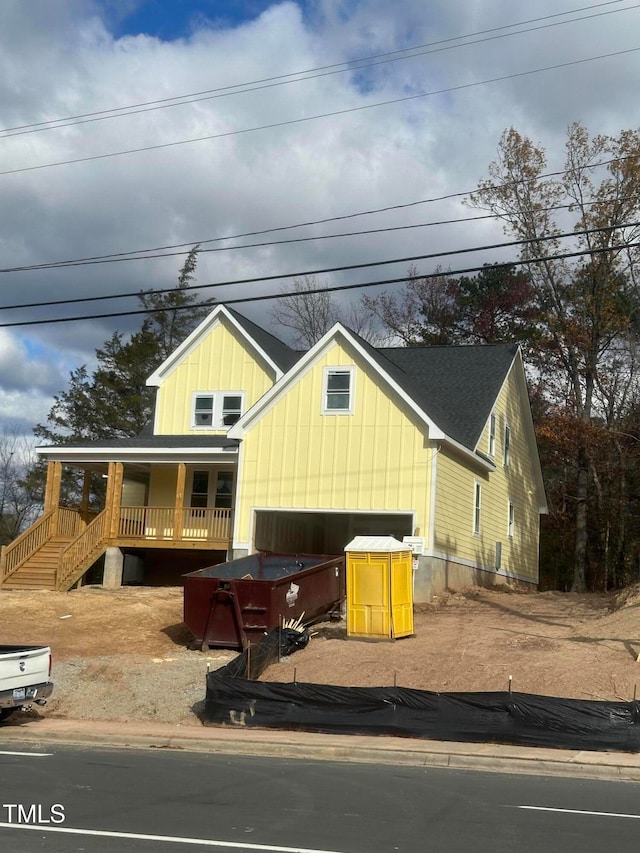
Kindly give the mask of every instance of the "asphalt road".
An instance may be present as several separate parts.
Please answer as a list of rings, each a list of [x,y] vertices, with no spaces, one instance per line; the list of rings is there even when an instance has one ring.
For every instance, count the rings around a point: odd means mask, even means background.
[[[273,851],[277,853],[328,851],[336,853],[506,852],[584,853],[637,851],[640,837],[640,784],[453,771],[439,769],[226,756],[159,750],[136,751],[61,747],[12,753],[5,744],[0,752],[0,849],[20,853],[40,851],[103,853],[197,850]]]

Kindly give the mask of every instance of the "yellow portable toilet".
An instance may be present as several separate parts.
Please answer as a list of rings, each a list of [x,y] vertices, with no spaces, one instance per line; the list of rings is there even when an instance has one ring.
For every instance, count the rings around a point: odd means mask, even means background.
[[[357,536],[345,547],[346,557],[346,575],[347,637],[355,637],[375,639],[392,639],[413,635],[413,571],[411,547],[390,536]]]

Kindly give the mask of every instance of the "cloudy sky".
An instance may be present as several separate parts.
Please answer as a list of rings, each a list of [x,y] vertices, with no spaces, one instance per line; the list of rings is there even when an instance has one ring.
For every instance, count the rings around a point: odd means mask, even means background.
[[[562,168],[566,127],[578,120],[594,134],[639,127],[637,86],[640,78],[640,3],[571,0],[353,0],[1,0],[0,19],[0,424],[28,431],[45,418],[54,394],[66,388],[70,370],[92,362],[94,351],[114,330],[131,331],[140,318],[120,317],[38,324],[33,321],[135,310],[138,290],[173,286],[184,256],[169,253],[161,258],[17,271],[13,268],[196,243],[213,250],[199,256],[199,285],[400,258],[493,243],[504,239],[499,224],[484,220],[438,225],[428,223],[473,216],[461,199],[486,173],[503,129],[513,126],[547,148],[549,170]],[[214,288],[202,292],[221,301],[277,292],[291,279]],[[321,275],[333,285],[401,276],[409,264]],[[247,303],[235,307],[266,325],[270,302]],[[114,295],[109,300],[23,308],[27,304]],[[423,226],[360,236],[333,236],[352,231]],[[478,263],[506,258],[494,252],[477,255]],[[453,270],[463,263],[453,255],[439,261]],[[418,268],[428,272],[436,261],[423,261]],[[287,228],[255,237],[236,236]]]

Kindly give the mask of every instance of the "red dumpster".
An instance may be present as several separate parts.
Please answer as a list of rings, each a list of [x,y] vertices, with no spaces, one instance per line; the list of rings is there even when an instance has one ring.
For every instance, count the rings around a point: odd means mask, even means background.
[[[337,609],[345,597],[345,562],[343,556],[259,552],[239,559],[201,569],[184,575],[184,623],[202,648],[215,647],[243,649],[260,641],[264,634],[281,624],[281,620],[296,619],[303,613],[305,621]]]

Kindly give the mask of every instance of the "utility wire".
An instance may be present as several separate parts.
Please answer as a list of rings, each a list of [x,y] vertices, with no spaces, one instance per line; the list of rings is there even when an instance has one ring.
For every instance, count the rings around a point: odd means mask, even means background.
[[[625,228],[640,227],[640,221],[623,224],[561,233],[538,237],[432,253],[356,264],[255,277],[188,286],[189,292],[206,289],[268,282],[288,278],[295,278],[356,270],[395,264],[437,259],[452,256],[541,243],[570,237],[609,233]],[[140,291],[126,293],[103,295],[6,306],[2,306],[3,311],[41,307],[47,307],[126,298],[139,297]],[[175,292],[174,288],[152,290],[157,295]],[[631,245],[626,243],[619,246],[609,246],[604,250],[611,251]],[[577,254],[588,254],[589,250]]]
[[[265,130],[297,125],[307,122],[354,113],[442,94],[465,90],[492,83],[504,81],[580,65],[609,58],[623,56],[640,51],[640,47],[636,47],[538,68],[459,85],[348,108],[246,128],[239,129],[188,139],[179,140],[117,151],[74,158],[66,160],[0,171],[0,176],[22,173],[80,163],[98,161],[127,155],[171,148],[183,145],[247,134]]]
[[[4,323],[0,323],[0,328],[23,326],[32,326],[48,324],[104,319],[145,314],[155,314],[190,309],[193,305],[185,305],[148,309],[141,309],[80,316]],[[532,264],[611,252],[612,247],[597,249],[589,249],[519,260],[507,261],[490,265],[493,268],[506,268],[516,266],[527,266]],[[309,295],[376,287],[389,284],[405,283],[408,276],[398,278],[316,288],[305,291],[305,295]],[[295,292],[281,292],[256,296],[242,297],[227,300],[218,304],[231,305],[249,303],[300,296]],[[488,265],[484,265],[420,275],[419,279],[428,280],[444,276],[464,275],[482,271]],[[633,242],[617,248],[640,248],[640,242]]]
[[[45,262],[37,264],[0,268],[0,274],[7,273],[63,268],[121,261],[154,259],[188,254],[194,247],[213,242],[223,242],[253,236],[258,236],[345,220],[386,212],[396,211],[434,202],[459,198],[465,198],[477,191],[470,190],[394,205],[289,225],[231,235],[224,237],[215,237],[156,247],[59,261]],[[384,232],[422,227],[427,227],[496,218],[500,218],[498,214],[487,214],[478,216],[463,217],[404,226],[388,227],[357,232],[349,232],[333,235],[325,235],[289,240],[258,243],[214,249],[198,248],[199,253],[277,245],[287,243]],[[569,170],[559,170],[535,176],[529,179],[523,178],[515,181],[492,185],[492,188],[502,188],[564,175]],[[598,168],[631,159],[636,155],[630,155],[588,164],[583,168],[588,169]],[[544,208],[546,212],[570,208],[570,203]],[[617,201],[626,201],[634,199],[637,195],[620,197]],[[190,247],[182,252],[171,252],[167,250]],[[584,204],[599,204],[599,199]]]
[[[257,91],[349,72],[357,71],[384,64],[401,61],[501,39],[610,15],[639,8],[639,3],[619,9],[614,9],[510,32],[497,32],[517,26],[569,15],[573,12],[559,13],[512,24],[403,49],[399,51],[358,59],[310,70],[292,73],[262,80],[222,87],[201,92],[81,115],[0,130],[0,139],[102,121]],[[452,45],[450,42],[473,38],[486,33],[499,33]],[[622,0],[612,0],[616,4]],[[586,9],[598,7],[582,7]]]
[[[250,92],[267,87],[261,84],[280,85],[310,80],[327,75],[318,73],[328,71],[333,74],[340,74],[349,71],[356,71],[383,63],[374,61],[395,62],[438,51],[425,51],[421,49],[438,47],[441,51],[492,40],[486,39],[458,44],[451,43],[480,36],[563,17],[588,10],[617,5],[624,0],[608,0],[608,2],[578,8],[500,26],[400,49],[321,66],[240,83],[149,101],[37,122],[0,129],[0,133],[7,137],[64,127],[155,110],[179,106],[213,98]],[[637,4],[620,9],[614,9],[526,30],[494,36],[501,38],[609,15],[638,8]],[[417,54],[410,51],[422,51]],[[305,77],[301,75],[314,75]]]

